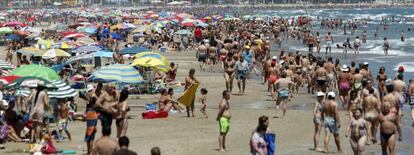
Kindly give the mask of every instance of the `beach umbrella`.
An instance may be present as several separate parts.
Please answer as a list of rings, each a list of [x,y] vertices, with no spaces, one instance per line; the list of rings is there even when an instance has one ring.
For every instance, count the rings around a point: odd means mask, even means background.
[[[88,81],[93,81],[108,82],[115,83],[132,84],[136,84],[143,83],[144,81],[142,77],[136,69],[132,66],[131,66],[124,64],[115,64],[113,65],[105,66],[99,69],[92,74],[88,79]]]
[[[10,83],[6,85],[6,88],[12,88],[19,89],[25,87],[35,88],[37,87],[39,82],[45,83],[44,84],[44,86],[49,89],[55,89],[56,87],[51,83],[49,81],[42,78],[31,76],[27,76],[25,77],[21,77],[14,80]]]
[[[81,46],[75,42],[69,42],[63,41],[65,42],[61,42],[55,43],[50,47],[53,48],[66,49],[70,49],[75,48]]]
[[[151,50],[145,47],[139,46],[132,46],[134,47],[129,47],[125,48],[120,51],[121,54],[135,54],[143,52],[148,52]]]
[[[78,43],[82,44],[86,45],[84,44],[89,44],[96,43],[95,40],[94,40],[91,38],[86,36],[84,37],[79,38],[75,41]]]
[[[177,30],[179,31],[175,32],[175,34],[182,35],[191,35],[192,33],[188,30]]]
[[[85,53],[94,52],[102,50],[103,49],[99,46],[92,45],[88,45],[86,46],[80,46],[76,48],[71,51],[73,53]]]
[[[77,30],[82,33],[85,33],[92,34],[96,33],[97,29],[96,28],[88,27],[78,27]]]
[[[4,76],[0,77],[0,83],[7,84],[11,83],[17,79],[21,77],[19,76],[9,75],[11,76]]]
[[[54,40],[50,39],[52,40],[47,40],[39,38],[37,40],[37,45],[42,45],[47,48],[50,48],[54,42]]]
[[[6,37],[7,40],[16,41],[21,40],[21,36],[20,38],[19,36],[14,34],[11,34],[7,36]]]
[[[11,72],[10,71],[10,75],[15,75],[23,77],[36,77],[44,79],[49,81],[54,80],[58,80],[59,78],[58,74],[55,71],[48,67],[46,67],[39,65],[23,65],[16,69]]]
[[[94,56],[95,57],[111,58],[113,58],[113,53],[109,51],[100,51],[92,53]]]
[[[207,16],[202,19],[206,20],[212,20],[212,17],[208,16]]]
[[[7,27],[3,27],[1,28],[0,29],[0,35],[3,34],[9,34],[13,33],[13,30],[11,28]]]
[[[25,47],[17,51],[19,53],[29,55],[41,55],[39,54],[43,53],[44,50],[38,49],[40,48],[30,47]]]
[[[184,22],[180,25],[183,27],[195,27],[196,25],[192,22]]]
[[[64,37],[63,39],[70,39],[77,38],[75,39],[85,37],[85,35],[81,33],[74,33],[76,34],[71,34]]]
[[[58,57],[68,57],[72,56],[68,53],[60,49],[51,49],[39,55],[40,56],[44,59],[48,59]]]
[[[139,53],[134,56],[136,59],[130,64],[133,66],[151,67],[159,70],[164,72],[168,70],[169,64],[168,60],[163,56],[157,53],[149,52],[141,52],[143,53]]]
[[[5,70],[14,69],[15,67],[15,66],[7,62],[5,62],[5,61],[0,59],[0,68],[1,70]]]
[[[53,80],[55,81],[51,81],[51,84],[57,88],[57,89],[47,91],[48,97],[51,98],[64,98],[75,97],[78,93],[78,92],[65,82],[60,80]],[[21,89],[16,90],[16,96],[24,96],[26,97],[30,95],[30,91],[31,90],[19,88]]]
[[[146,25],[142,25],[138,27],[131,32],[134,33],[139,33],[147,31],[150,27],[151,26]]]
[[[12,21],[10,22],[4,23],[3,26],[10,27],[20,26],[24,26],[25,25],[21,22],[17,21]]]

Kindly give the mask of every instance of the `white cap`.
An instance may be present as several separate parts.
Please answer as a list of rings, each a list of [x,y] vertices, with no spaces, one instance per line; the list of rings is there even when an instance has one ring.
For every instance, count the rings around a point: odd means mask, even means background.
[[[9,106],[9,104],[6,100],[2,100],[3,105],[5,106]]]
[[[319,91],[320,92],[317,92],[316,96],[319,97],[323,97],[325,94],[323,92]]]
[[[88,84],[87,86],[87,90],[88,92],[94,89],[94,86],[92,84]]]
[[[332,91],[327,94],[329,98],[330,97],[334,98],[336,95],[334,94],[336,93]]]
[[[273,60],[277,60],[277,56],[273,56],[272,58]]]
[[[365,65],[366,65],[370,64],[367,62],[362,63]]]
[[[345,64],[344,64],[341,69],[341,71],[345,71],[345,72],[349,71],[349,69],[347,65]]]

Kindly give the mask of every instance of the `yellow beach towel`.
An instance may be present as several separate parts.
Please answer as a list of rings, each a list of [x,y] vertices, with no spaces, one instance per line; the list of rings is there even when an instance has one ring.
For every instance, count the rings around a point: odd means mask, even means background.
[[[191,105],[193,102],[195,98],[197,89],[199,85],[199,83],[195,83],[193,84],[186,90],[182,96],[178,98],[178,102],[179,102],[187,107]]]

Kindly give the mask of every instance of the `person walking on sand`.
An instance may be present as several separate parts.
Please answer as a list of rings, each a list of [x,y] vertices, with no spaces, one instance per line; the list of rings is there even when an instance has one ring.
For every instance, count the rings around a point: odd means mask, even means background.
[[[291,81],[291,80],[287,78],[287,74],[284,70],[281,74],[281,78],[276,81],[275,85],[274,89],[275,88],[278,95],[277,94],[276,107],[276,118],[279,117],[279,110],[281,102],[283,102],[283,116],[285,116],[286,115],[288,99],[289,99],[289,92],[290,94],[289,88],[291,85],[295,86],[295,83]]]
[[[339,133],[340,125],[340,119],[339,112],[337,108],[337,104],[335,101],[335,93],[330,91],[327,95],[327,100],[324,102],[321,116],[324,121],[325,133],[324,145],[325,149],[324,153],[329,153],[329,141],[331,134],[333,134],[335,139],[335,142],[337,147],[338,153],[341,153],[342,151],[340,144]]]
[[[236,62],[235,67],[236,73],[237,85],[239,89],[239,95],[244,95],[246,82],[247,75],[249,70],[249,66],[247,62],[245,61],[243,56],[241,56],[239,60],[239,61]]]
[[[225,90],[222,93],[222,97],[221,101],[219,105],[219,111],[217,115],[216,121],[219,121],[220,132],[218,140],[219,140],[219,151],[226,151],[225,140],[226,142],[226,136],[230,128],[230,121],[231,117],[229,101],[230,97],[229,91]]]
[[[395,154],[396,140],[396,134],[397,132],[399,136],[398,140],[402,142],[402,138],[401,127],[399,121],[399,117],[397,113],[398,112],[392,111],[392,105],[388,102],[384,102],[382,108],[382,113],[379,117],[380,125],[380,132],[381,142],[382,154],[387,155],[393,155]]]
[[[322,119],[321,115],[323,108],[323,100],[325,96],[325,93],[321,92],[319,92],[315,95],[317,96],[317,101],[315,102],[314,111],[313,109],[314,117],[313,121],[315,126],[314,141],[314,150],[317,151],[321,151],[321,149],[319,147],[319,141],[321,129],[323,125],[322,123]]]
[[[58,117],[59,121],[58,122],[59,126],[58,129],[59,131],[58,142],[62,140],[63,140],[62,133],[63,130],[67,135],[69,140],[71,140],[71,135],[68,129],[67,130],[69,115],[69,109],[67,105],[63,99],[59,99],[58,113]]]
[[[49,107],[49,103],[48,96],[45,90],[45,87],[43,82],[39,82],[38,81],[36,90],[30,95],[32,100],[32,106],[29,118],[33,121],[33,129],[31,135],[31,141],[35,143],[36,139],[41,140],[43,136],[42,135],[42,128],[44,125],[44,123],[45,109]]]
[[[102,128],[102,137],[98,139],[94,142],[92,152],[91,154],[94,155],[111,155],[119,149],[118,143],[113,139],[110,138],[111,130],[110,128],[104,128],[106,127]]]
[[[191,85],[195,83],[199,83],[199,82],[195,77],[195,69],[191,68],[189,71],[189,75],[187,77],[186,75],[185,82],[185,86],[184,91],[190,88]],[[191,105],[188,107],[186,107],[187,115],[187,117],[190,117],[190,109],[191,111],[191,116],[194,117],[194,100],[193,100]]]
[[[411,109],[411,113],[412,121],[413,122],[412,125],[414,128],[414,80],[412,79],[410,80],[409,81],[408,91],[409,99],[409,104]]]
[[[203,87],[200,91],[201,97],[199,99],[202,105],[202,106],[200,110],[205,118],[208,118],[208,116],[206,112],[207,102],[207,96],[208,90],[204,88]]]
[[[380,100],[375,96],[374,95],[375,91],[373,88],[369,88],[369,94],[363,98],[362,106],[364,110],[364,114],[365,114],[364,118],[367,122],[367,125],[369,126],[366,126],[371,135],[375,136],[377,132],[378,126],[378,116],[380,112]],[[374,137],[367,137],[372,139],[368,139],[368,140],[372,140],[373,143],[376,143],[376,138]]]
[[[120,94],[119,100],[118,101],[115,106],[116,116],[117,135],[117,138],[124,136],[126,136],[126,134],[128,127],[128,123],[127,112],[129,111],[129,107],[127,101],[129,95],[129,91],[127,89],[123,89]]]
[[[368,139],[370,136],[371,138],[370,133],[367,127],[367,121],[365,121],[362,117],[362,110],[361,108],[357,108],[357,109],[353,111],[353,118],[350,123],[346,130],[345,137],[348,137],[349,133],[351,133],[350,138],[350,142],[354,155],[361,155],[363,152]]]

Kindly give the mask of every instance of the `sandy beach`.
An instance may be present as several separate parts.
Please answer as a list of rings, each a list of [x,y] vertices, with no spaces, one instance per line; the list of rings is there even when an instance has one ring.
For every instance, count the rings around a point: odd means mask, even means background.
[[[225,88],[222,73],[199,72],[198,65],[194,58],[195,52],[183,52],[179,53],[163,53],[171,61],[179,64],[177,79],[182,81],[190,68],[197,68],[196,76],[201,82],[200,88],[206,88],[209,90],[208,99],[208,106],[207,110],[209,117],[208,119],[202,118],[201,114],[198,109],[201,103],[196,103],[196,118],[187,118],[184,113],[171,114],[167,119],[143,120],[140,115],[144,110],[144,105],[158,100],[158,95],[140,95],[138,99],[130,99],[128,102],[132,108],[129,114],[132,118],[129,122],[130,125],[127,134],[130,139],[130,149],[140,154],[149,154],[149,150],[156,145],[161,148],[162,154],[171,155],[196,155],[225,154],[234,155],[249,154],[249,139],[251,134],[257,123],[257,118],[262,115],[270,116],[270,129],[277,134],[277,154],[320,154],[309,149],[313,148],[312,138],[314,130],[312,109],[315,98],[309,95],[302,89],[299,94],[295,95],[288,109],[287,116],[282,118],[273,118],[275,115],[275,106],[265,88],[258,80],[253,79],[248,81],[246,93],[248,94],[244,96],[232,95],[230,101],[232,116],[230,130],[227,141],[228,153],[217,152],[218,144],[217,140],[218,134],[218,124],[215,119],[222,90]],[[54,143],[59,150],[64,149],[76,150],[76,154],[86,154],[86,146],[83,141],[86,124],[78,121],[69,123],[69,130],[72,134],[72,141],[65,141],[62,143]],[[341,111],[341,144],[346,155],[352,153],[349,143],[349,139],[344,137],[345,128],[348,123],[348,118],[345,111]],[[28,143],[13,143],[11,142],[6,144],[6,150],[0,152],[0,154],[25,154],[29,147]],[[409,139],[405,139],[397,144],[398,151],[404,154],[410,154],[414,153],[414,149],[411,144],[414,140],[410,135]],[[366,154],[379,154],[381,149],[379,144],[366,146]],[[403,132],[414,132],[411,126],[404,124]],[[331,139],[330,146],[330,150],[334,152],[336,151],[335,145],[333,139]],[[79,111],[83,111],[85,106],[84,102],[78,102],[80,109]],[[97,138],[101,137],[100,131],[101,127],[99,122],[98,129]],[[115,137],[115,125],[113,125],[113,133],[111,137]],[[409,122],[408,117],[405,117],[403,122]],[[56,129],[56,125],[51,123],[52,129]],[[176,93],[176,98],[182,93]],[[319,145],[323,146],[322,139]]]

